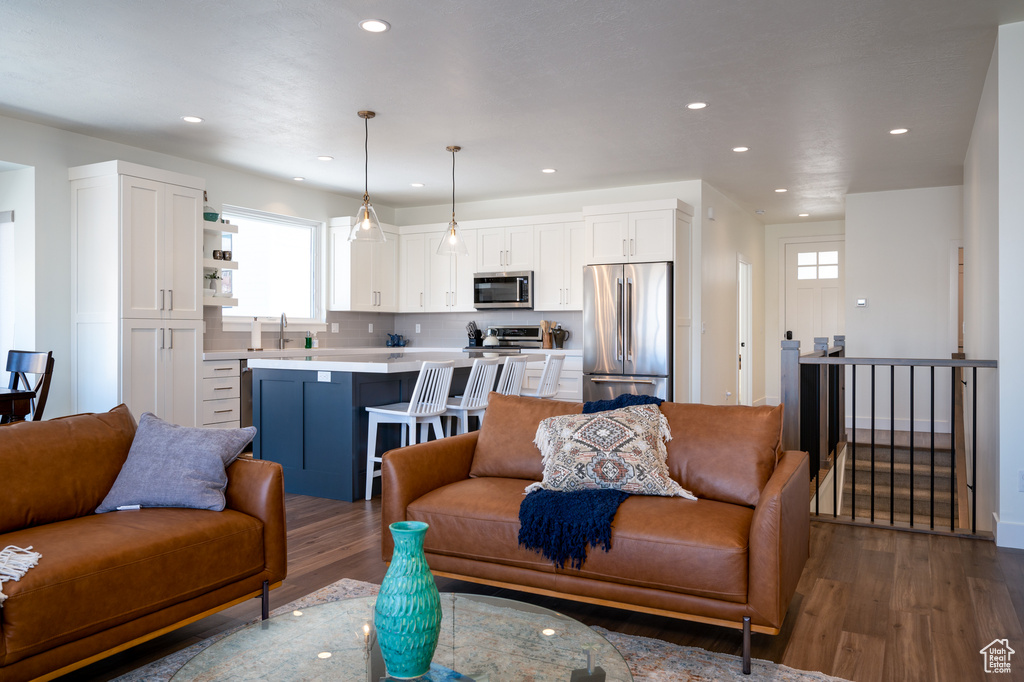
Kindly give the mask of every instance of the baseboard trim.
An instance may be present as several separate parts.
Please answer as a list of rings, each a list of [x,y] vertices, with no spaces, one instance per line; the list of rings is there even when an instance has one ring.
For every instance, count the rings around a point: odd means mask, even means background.
[[[1007,548],[1024,549],[1024,523],[1004,522],[1000,520],[998,513],[993,512],[993,516],[995,527],[995,540],[997,546]]]

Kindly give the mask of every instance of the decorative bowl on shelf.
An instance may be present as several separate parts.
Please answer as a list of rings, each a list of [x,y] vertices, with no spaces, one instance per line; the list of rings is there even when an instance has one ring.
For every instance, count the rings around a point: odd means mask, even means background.
[[[213,222],[217,222],[219,218],[219,213],[213,212],[204,212],[203,216],[205,221]]]

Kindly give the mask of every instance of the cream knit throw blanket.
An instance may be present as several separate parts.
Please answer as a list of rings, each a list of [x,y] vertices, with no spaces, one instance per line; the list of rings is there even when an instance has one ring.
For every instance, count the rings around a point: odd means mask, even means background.
[[[40,553],[32,551],[32,546],[25,549],[10,545],[0,551],[0,607],[7,596],[2,593],[2,584],[9,580],[18,581],[28,570],[36,565],[41,557]]]

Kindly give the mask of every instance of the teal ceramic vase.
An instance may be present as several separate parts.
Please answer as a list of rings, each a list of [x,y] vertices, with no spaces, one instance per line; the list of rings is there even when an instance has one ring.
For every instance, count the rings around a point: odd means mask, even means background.
[[[384,578],[376,601],[374,622],[381,651],[389,677],[399,679],[411,679],[427,674],[438,640],[442,615],[439,594],[423,552],[424,538],[429,524],[414,521],[394,522],[389,527],[395,546],[391,563]]]

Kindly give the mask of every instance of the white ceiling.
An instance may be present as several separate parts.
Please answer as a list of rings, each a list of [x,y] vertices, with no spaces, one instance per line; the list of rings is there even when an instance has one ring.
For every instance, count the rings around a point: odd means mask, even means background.
[[[800,211],[819,219],[842,218],[846,193],[957,184],[998,25],[1024,20],[1024,2],[1017,0],[294,0],[5,0],[0,6],[0,113],[166,153],[281,178],[305,176],[307,184],[358,197],[363,190],[363,123],[356,111],[371,108],[369,184],[374,203],[400,207],[442,204],[450,200],[451,158],[444,147],[457,143],[459,202],[703,178],[770,223],[793,222]],[[366,34],[356,23],[365,18],[384,18],[393,28],[385,34]],[[702,112],[685,109],[692,100],[711,104]],[[182,115],[201,115],[201,125],[183,124]],[[899,138],[887,133],[897,126],[911,129]],[[737,144],[751,147],[744,155],[730,151]]]

